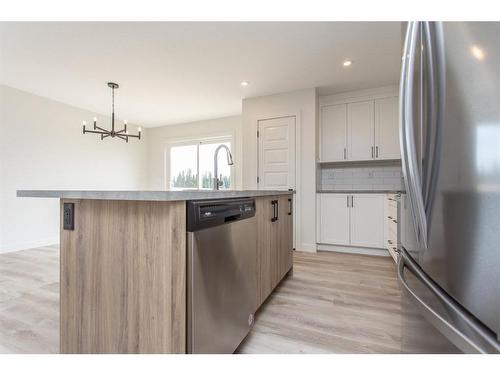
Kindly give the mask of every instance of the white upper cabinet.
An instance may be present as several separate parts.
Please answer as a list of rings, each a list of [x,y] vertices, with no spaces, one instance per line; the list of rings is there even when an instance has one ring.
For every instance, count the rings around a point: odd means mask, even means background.
[[[375,136],[376,158],[379,159],[400,159],[399,126],[398,103],[398,97],[392,97],[390,98],[379,99],[375,100]]]
[[[348,150],[349,160],[370,160],[374,158],[374,104],[373,100],[347,104],[348,116]]]
[[[346,160],[347,156],[347,104],[341,104],[339,105],[325,106],[321,108],[321,161],[341,161]]]
[[[319,158],[321,162],[358,161],[377,160],[400,159],[399,142],[399,121],[397,87],[391,86],[383,88],[364,90],[359,92],[320,97],[320,153]]]

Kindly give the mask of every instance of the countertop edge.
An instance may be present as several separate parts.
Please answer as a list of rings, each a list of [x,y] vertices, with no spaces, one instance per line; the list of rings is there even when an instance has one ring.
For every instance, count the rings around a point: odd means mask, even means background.
[[[16,190],[16,197],[37,198],[81,199],[111,200],[152,201],[184,201],[210,199],[219,199],[257,197],[266,196],[295,194],[295,191],[247,190],[211,191],[97,191],[87,190],[89,191],[73,190]]]

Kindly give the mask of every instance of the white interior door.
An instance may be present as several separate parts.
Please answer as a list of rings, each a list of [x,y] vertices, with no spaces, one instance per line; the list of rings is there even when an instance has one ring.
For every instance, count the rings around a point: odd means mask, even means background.
[[[347,156],[347,104],[341,104],[339,105],[325,106],[321,108],[321,161],[325,162],[346,160]]]
[[[348,122],[349,147],[348,148],[349,160],[370,160],[374,158],[374,100],[354,103],[350,103],[347,105],[348,115],[347,114]]]
[[[351,245],[356,246],[380,248],[384,248],[384,194],[355,194],[352,196],[351,209],[351,225],[350,229],[351,237]]]
[[[323,244],[344,245],[349,245],[350,241],[349,240],[349,219],[350,211],[348,205],[348,194],[329,194],[319,194],[318,206],[318,211],[320,212],[319,235],[318,242]]]
[[[294,115],[289,117],[285,117],[258,121],[258,186],[259,190],[282,190],[295,189],[295,129],[296,119]]]
[[[376,159],[400,159],[399,128],[398,97],[389,98],[379,99],[375,100],[375,144],[377,148],[376,153]]]

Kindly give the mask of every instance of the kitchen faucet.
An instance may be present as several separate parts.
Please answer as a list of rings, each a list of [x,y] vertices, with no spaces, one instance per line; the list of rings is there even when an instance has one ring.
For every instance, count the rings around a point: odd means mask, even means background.
[[[218,154],[220,150],[220,149],[224,148],[226,150],[227,160],[227,164],[230,165],[234,165],[231,153],[229,149],[226,145],[222,144],[216,148],[214,155],[214,170],[213,189],[215,190],[219,190],[219,187],[223,185],[222,178],[222,173],[219,179],[218,176]]]

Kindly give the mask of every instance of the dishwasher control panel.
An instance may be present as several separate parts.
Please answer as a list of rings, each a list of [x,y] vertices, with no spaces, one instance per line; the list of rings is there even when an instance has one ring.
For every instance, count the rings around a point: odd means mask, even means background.
[[[187,202],[187,231],[192,232],[245,219],[250,217],[255,216],[255,199],[247,198],[239,199],[208,200],[190,201]]]

